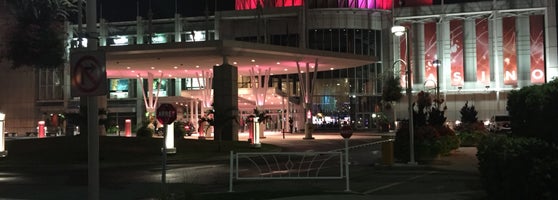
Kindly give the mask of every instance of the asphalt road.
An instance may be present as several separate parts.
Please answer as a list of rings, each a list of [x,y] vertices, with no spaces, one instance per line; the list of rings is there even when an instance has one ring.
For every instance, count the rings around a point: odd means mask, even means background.
[[[415,194],[436,192],[441,193],[451,193],[462,192],[466,198],[471,191],[474,195],[479,189],[478,174],[435,169],[424,167],[381,167],[379,163],[381,156],[380,145],[372,145],[350,150],[351,173],[351,190],[364,195],[387,195],[404,192]],[[0,159],[0,199],[31,199],[35,200],[50,199],[87,199],[87,165],[42,165],[30,163],[10,165],[2,164]],[[100,176],[100,196],[102,200],[121,199],[154,199],[160,196],[162,186],[161,181],[161,163],[137,163],[107,164],[101,163]],[[196,163],[168,162],[166,174],[167,182],[166,186],[171,193],[176,194],[177,199],[190,199],[185,197],[185,193],[227,193],[229,185],[229,160],[225,158],[211,161]],[[304,140],[301,133],[295,134],[285,133],[285,140],[282,133],[268,134],[261,142],[278,145],[288,152],[299,152],[312,151],[317,152],[343,149],[345,144],[339,133],[323,133],[315,134],[313,140]],[[342,192],[345,188],[345,180],[326,180],[322,181],[238,181],[234,183],[234,190],[241,193],[253,191],[295,191],[304,188],[311,190]],[[380,136],[369,133],[356,133],[349,142],[350,146],[360,145],[374,142],[380,140]],[[241,136],[240,140],[246,139]]]

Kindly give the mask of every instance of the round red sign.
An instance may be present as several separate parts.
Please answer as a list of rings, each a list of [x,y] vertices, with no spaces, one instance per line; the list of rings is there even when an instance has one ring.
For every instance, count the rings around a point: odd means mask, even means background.
[[[352,136],[353,132],[352,128],[350,127],[352,126],[346,125],[341,127],[340,133],[343,138],[348,139]]]
[[[170,124],[174,122],[176,120],[177,112],[173,105],[172,104],[164,103],[159,106],[156,111],[156,116],[159,123],[166,124]]]

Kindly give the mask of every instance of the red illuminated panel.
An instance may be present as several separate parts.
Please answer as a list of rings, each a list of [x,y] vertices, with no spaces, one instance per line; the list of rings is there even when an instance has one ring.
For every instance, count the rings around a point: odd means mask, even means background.
[[[451,20],[450,23],[450,41],[451,75],[451,86],[463,86],[464,82],[463,69],[463,53],[464,47],[463,42],[464,44],[463,20]]]
[[[531,69],[530,67],[531,77],[531,82],[534,84],[541,84],[545,82],[545,73],[544,69],[545,65],[544,50],[544,15],[532,15],[529,22],[530,24],[530,48],[531,52],[530,59]]]
[[[418,6],[433,5],[433,0],[395,0],[395,7],[409,7]],[[399,2],[402,2],[402,5],[399,5]]]
[[[238,10],[247,10],[256,9],[259,3],[260,6],[265,7],[268,5],[274,7],[285,7],[302,6],[304,1],[305,0],[236,0],[235,3],[235,9]]]
[[[437,83],[436,84],[437,76],[437,67],[433,65],[433,61],[438,59],[437,58],[436,33],[436,25],[437,24],[434,22],[424,24],[425,50],[425,86],[429,87],[436,87]]]
[[[285,7],[302,6],[303,4],[303,0],[275,0],[275,7]]]
[[[393,1],[391,0],[348,0],[351,1],[358,1],[357,8],[380,9],[391,9],[393,4]]]
[[[339,8],[353,8],[376,9],[383,9],[387,10],[391,9],[394,4],[396,7],[407,7],[418,6],[433,5],[433,0],[370,0],[338,0],[337,4]],[[275,7],[287,7],[300,6],[304,5],[304,0],[235,0],[235,10],[246,10],[257,9],[258,2],[265,8],[267,4]],[[401,6],[399,4],[399,2],[402,2]],[[329,1],[325,1],[326,3]]]
[[[489,42],[488,21],[487,17],[482,19],[476,19],[476,51],[477,71],[476,76],[477,74],[477,82],[487,85],[491,84],[490,83],[490,77],[489,54]]]
[[[503,29],[503,54],[504,58],[503,65],[503,73],[504,85],[517,85],[517,66],[516,51],[517,53],[516,46],[516,39],[515,30],[516,28],[515,17],[506,17],[502,19]]]

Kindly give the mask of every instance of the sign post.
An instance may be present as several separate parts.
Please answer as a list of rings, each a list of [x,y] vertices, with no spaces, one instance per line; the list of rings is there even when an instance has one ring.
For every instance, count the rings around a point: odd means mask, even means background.
[[[345,169],[346,175],[345,173],[346,183],[346,192],[350,192],[349,181],[349,147],[348,149],[349,140],[353,133],[353,131],[350,125],[346,124],[343,124],[340,131],[340,135],[344,138],[345,144]]]
[[[6,116],[4,113],[0,112],[0,147],[0,157],[6,157],[8,152],[5,147],[5,143],[4,132],[5,131],[4,126],[5,115]]]
[[[168,130],[169,128],[169,124],[172,124],[176,119],[176,110],[172,104],[164,103],[159,106],[156,110],[156,116],[159,123],[164,124],[165,124],[165,130]],[[166,160],[167,160],[166,156],[167,152],[166,143],[167,132],[165,131],[164,131],[163,141],[162,146],[163,146],[162,151],[162,175],[161,179],[162,183],[162,194],[166,194]]]

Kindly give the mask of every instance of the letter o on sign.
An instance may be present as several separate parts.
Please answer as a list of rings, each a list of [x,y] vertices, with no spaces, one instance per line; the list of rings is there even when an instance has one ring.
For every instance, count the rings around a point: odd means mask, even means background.
[[[159,106],[156,111],[156,116],[159,123],[166,124],[170,124],[174,122],[176,120],[177,112],[173,105],[172,104],[164,103]]]

